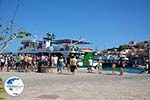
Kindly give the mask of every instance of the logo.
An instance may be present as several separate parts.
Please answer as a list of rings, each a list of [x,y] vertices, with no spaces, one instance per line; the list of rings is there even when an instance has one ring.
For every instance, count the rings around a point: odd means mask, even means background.
[[[23,92],[24,86],[23,81],[18,77],[14,76],[9,78],[8,78],[5,83],[5,89],[8,94],[12,96],[18,96]]]

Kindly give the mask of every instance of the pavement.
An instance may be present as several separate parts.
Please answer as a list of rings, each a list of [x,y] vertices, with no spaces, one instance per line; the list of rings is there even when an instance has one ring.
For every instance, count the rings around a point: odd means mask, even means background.
[[[121,76],[117,75],[113,75],[108,71],[104,71],[103,74],[97,74],[97,72],[91,73],[87,73],[86,69],[78,69],[75,74],[75,75],[70,74],[72,73],[67,73],[67,71],[64,71],[63,74],[51,73],[38,73],[30,72],[26,73],[12,72],[0,72],[0,77],[4,78],[3,79],[3,83],[8,78],[12,76],[16,76],[20,77],[23,81],[25,86],[24,90],[22,94],[16,97],[11,96],[6,93],[2,96],[4,96],[6,100],[150,100],[150,75],[146,74],[133,74],[125,73],[125,75]]]

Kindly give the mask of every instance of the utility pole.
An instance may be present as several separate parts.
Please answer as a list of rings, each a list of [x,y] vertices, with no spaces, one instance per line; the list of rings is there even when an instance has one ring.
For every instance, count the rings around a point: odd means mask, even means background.
[[[150,74],[150,43],[148,43],[148,74]]]

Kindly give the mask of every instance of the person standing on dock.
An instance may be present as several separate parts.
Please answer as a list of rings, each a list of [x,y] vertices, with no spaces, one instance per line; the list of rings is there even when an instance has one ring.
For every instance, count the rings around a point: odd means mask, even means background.
[[[120,69],[120,73],[119,76],[122,76],[124,72],[125,64],[125,60],[124,62],[123,58],[120,58],[119,65]]]
[[[149,63],[148,59],[147,61],[146,59],[145,69],[145,73],[148,73]]]
[[[90,57],[88,61],[88,72],[92,72],[93,68],[93,61],[91,57]]]
[[[101,58],[98,62],[97,68],[98,70],[98,74],[102,74],[102,70],[103,62]]]
[[[68,71],[67,74],[69,72],[70,68],[70,56],[66,57],[66,67]]]
[[[5,63],[5,58],[2,54],[0,60],[1,65],[0,66],[0,71],[3,71]]]
[[[58,65],[57,70],[58,74],[60,72],[62,75],[62,69],[63,69],[65,65],[64,60],[62,56],[60,56]]]
[[[112,74],[116,74],[115,69],[116,69],[116,65],[114,61],[112,63]]]
[[[76,67],[77,63],[77,60],[75,56],[72,56],[70,60],[70,70],[72,73],[73,75],[75,72]]]

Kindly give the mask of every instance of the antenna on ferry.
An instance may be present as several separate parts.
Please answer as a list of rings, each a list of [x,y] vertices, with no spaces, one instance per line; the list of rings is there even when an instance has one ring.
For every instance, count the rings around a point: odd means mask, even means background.
[[[81,38],[83,37],[80,35],[79,39],[80,43],[81,41],[85,41],[85,38]]]

